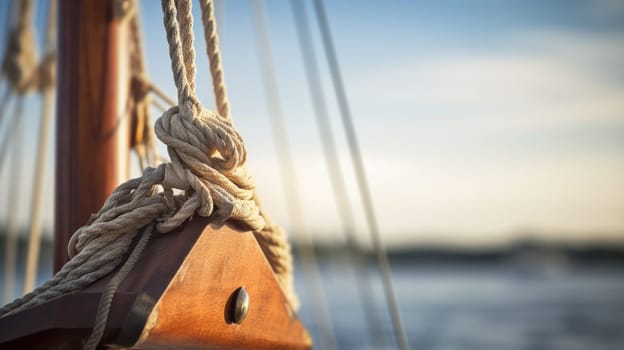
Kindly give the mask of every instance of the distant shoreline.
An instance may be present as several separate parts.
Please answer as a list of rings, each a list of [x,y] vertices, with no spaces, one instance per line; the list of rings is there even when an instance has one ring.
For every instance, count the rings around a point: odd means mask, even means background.
[[[524,240],[502,246],[474,247],[469,248],[439,245],[421,246],[417,245],[398,247],[389,247],[387,253],[392,263],[431,262],[463,262],[467,263],[523,261],[528,260],[545,261],[590,262],[624,263],[624,244],[616,244],[605,242],[596,242],[583,244],[562,242],[543,242],[532,240]],[[349,250],[346,244],[338,242],[315,242],[315,251],[320,259],[342,257],[348,256]],[[42,236],[41,260],[52,259],[53,249],[53,241],[50,236]],[[375,257],[374,252],[369,248],[361,248],[358,255],[369,261],[373,261]],[[19,235],[18,240],[18,256],[22,256],[26,248],[27,240],[25,235]],[[0,254],[4,255],[6,242],[6,235],[1,231],[0,236]],[[295,256],[304,247],[294,243],[292,249]],[[4,259],[0,259],[0,264],[4,264]]]

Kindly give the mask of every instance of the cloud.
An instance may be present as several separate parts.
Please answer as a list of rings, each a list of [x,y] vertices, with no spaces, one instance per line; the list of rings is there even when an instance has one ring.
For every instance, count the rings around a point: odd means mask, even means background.
[[[513,38],[508,50],[439,56],[413,60],[367,72],[355,80],[348,80],[350,95],[380,222],[386,238],[393,243],[416,242],[487,244],[515,239],[527,229],[543,232],[542,238],[569,240],[616,239],[624,230],[624,193],[618,188],[624,173],[624,150],[621,143],[600,148],[593,147],[605,130],[624,127],[624,77],[618,77],[619,62],[624,61],[623,41],[615,37],[580,36],[573,33],[531,32]],[[340,227],[322,157],[318,152],[298,156],[301,191],[306,204],[307,222],[315,234],[333,232]],[[261,189],[280,186],[274,169],[258,166],[254,170]],[[282,219],[288,220],[284,203],[270,196],[264,202]],[[347,173],[352,201],[360,214],[359,200],[352,173]],[[366,237],[363,216],[358,214],[363,241]],[[350,163],[344,152],[343,163],[348,169]],[[598,136],[588,133],[598,128]]]
[[[476,54],[464,53],[406,61],[362,76],[352,84],[353,88],[352,94],[361,106],[360,112],[393,114],[405,117],[418,117],[418,123],[446,123],[450,121],[455,125],[470,125],[474,128],[480,125],[487,128],[535,128],[568,127],[576,125],[621,125],[624,121],[624,76],[618,77],[624,55],[624,40],[613,37],[579,37],[577,34],[548,33],[528,33],[511,39],[517,44],[510,44],[511,50],[482,52]]]
[[[443,157],[419,158],[394,157],[380,153],[366,155],[364,160],[366,165],[380,225],[385,240],[391,244],[427,243],[468,245],[497,244],[522,237],[528,232],[537,232],[541,239],[582,241],[587,240],[621,240],[624,229],[624,191],[620,190],[621,179],[624,175],[624,158],[613,155],[598,156],[590,155],[571,156],[553,161],[546,159],[529,159],[524,161],[484,162],[471,165]],[[315,238],[335,240],[344,239],[340,232],[341,224],[322,156],[318,154],[300,155],[296,165],[299,177],[299,190],[303,201],[306,225]],[[293,226],[282,193],[282,182],[276,169],[261,164],[274,164],[274,159],[257,158],[250,164],[266,209],[276,220],[292,230]],[[353,174],[349,170],[349,157],[344,153],[341,158],[345,166],[349,193],[355,213],[360,242],[370,242]]]
[[[624,14],[624,3],[620,0],[593,0],[585,3],[586,7],[588,13],[600,19],[616,19],[621,20],[621,18]]]

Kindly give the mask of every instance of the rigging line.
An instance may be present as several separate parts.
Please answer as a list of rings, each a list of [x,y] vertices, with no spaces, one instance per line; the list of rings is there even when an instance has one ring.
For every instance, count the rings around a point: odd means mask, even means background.
[[[218,26],[214,14],[214,5],[213,1],[205,0],[201,0],[200,3],[202,10],[202,20],[204,27],[204,36],[206,44],[206,52],[209,59],[209,66],[212,79],[215,104],[219,115],[231,121],[231,111],[226,86],[224,80],[224,74],[222,64],[222,59],[220,50]]]
[[[369,274],[366,264],[362,257],[355,234],[355,222],[352,208],[349,201],[341,165],[339,159],[334,136],[329,119],[329,114],[320,79],[320,74],[315,54],[304,2],[297,0],[291,0],[292,8],[310,94],[324,152],[328,173],[333,190],[335,200],[338,205],[339,215],[347,241],[349,259],[354,269],[357,287],[369,330],[369,334],[379,347],[383,347],[383,337],[378,337],[374,334],[381,334],[382,327],[376,317],[377,313],[375,299]]]
[[[170,97],[160,88],[154,84],[150,82],[150,90],[158,97],[164,102],[170,105],[170,106],[174,106],[178,104]]]
[[[12,129],[16,122],[15,119],[17,118],[15,114],[8,116],[8,123],[10,124],[5,127],[2,135],[0,135],[0,171],[4,164],[4,159],[7,153],[9,146],[9,140]],[[10,89],[7,89],[6,93],[0,106],[0,127],[12,98],[12,94]],[[22,96],[18,94],[18,101],[21,101]]]
[[[103,291],[99,302],[93,329],[92,330],[82,349],[85,350],[95,350],[100,343],[104,334],[107,322],[109,318],[113,300],[121,284],[132,270],[140,259],[145,248],[151,239],[154,228],[154,222],[146,226],[143,230],[138,241],[127,259],[122,266],[110,280]]]
[[[53,90],[51,86],[44,86],[41,91],[43,99],[43,103],[40,120],[40,125],[37,154],[37,160],[35,166],[32,195],[30,217],[31,220],[26,260],[26,266],[23,292],[25,294],[33,290],[36,280],[37,269],[41,242],[41,210],[43,202],[43,192],[45,168],[47,153],[47,147],[52,116]],[[46,41],[44,46],[48,54],[52,53],[55,49],[53,45],[55,38],[56,18],[56,0],[49,0]]]
[[[338,63],[334,44],[332,39],[326,14],[322,0],[316,0],[313,2],[329,67],[336,96],[341,114],[342,120],[348,143],[360,193],[364,208],[368,225],[381,274],[387,305],[391,316],[395,338],[400,349],[410,349],[401,319],[392,283],[390,265],[381,238],[368,182],[347,98]]]
[[[168,162],[168,159],[159,152],[157,148],[156,148],[155,152],[153,156],[154,156],[153,162],[155,166],[159,165],[162,163]],[[154,99],[150,99],[150,101],[151,105],[155,108],[161,113],[165,113],[170,107],[166,107],[160,102]],[[138,170],[142,171],[144,169],[142,168]]]
[[[57,33],[56,34],[57,26],[56,22],[57,20],[57,0],[50,0],[48,3],[48,13],[46,33],[46,39],[44,49],[47,52],[51,52],[56,51],[56,47],[57,45],[56,41]]]
[[[303,222],[303,214],[297,184],[296,174],[291,154],[281,105],[279,97],[275,70],[273,64],[272,52],[266,20],[264,4],[259,1],[251,0],[257,47],[261,70],[261,75],[267,104],[271,118],[275,146],[277,152],[283,179],[288,211],[292,223],[296,226],[300,239],[304,241],[299,243],[303,268],[309,278],[311,291],[314,295],[313,302],[316,304],[312,308],[315,323],[321,335],[322,349],[337,349],[337,344],[331,323],[327,301],[324,292],[318,264],[314,249],[314,243]]]
[[[30,217],[31,223],[26,261],[26,266],[23,290],[25,294],[33,290],[36,278],[41,238],[41,214],[44,180],[46,157],[47,159],[47,142],[49,134],[53,96],[53,89],[47,89],[43,94],[43,107],[41,117],[41,125],[39,135],[39,141],[37,153],[37,160],[34,175],[35,177],[33,186]]]
[[[4,93],[0,101],[0,128],[3,123],[4,119],[4,116],[10,102],[12,94],[11,88],[10,88],[9,84],[6,84],[6,88]]]
[[[23,159],[20,146],[23,142],[23,135],[24,131],[22,119],[23,115],[23,96],[19,96],[15,110],[16,117],[11,126],[12,132],[10,136],[12,147],[13,146],[10,172],[7,205],[8,220],[9,222],[7,231],[5,251],[5,280],[4,297],[5,303],[12,301],[14,297],[14,288],[15,282],[19,224],[16,211],[19,209],[19,193],[20,187],[19,183],[22,178],[22,161]]]
[[[167,107],[165,106],[160,102],[157,100],[153,99],[150,101],[152,105],[158,109],[161,113],[163,113],[169,109],[171,107]]]

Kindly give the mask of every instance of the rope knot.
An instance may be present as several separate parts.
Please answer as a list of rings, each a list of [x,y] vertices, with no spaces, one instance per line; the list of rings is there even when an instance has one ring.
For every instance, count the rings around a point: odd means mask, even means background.
[[[152,84],[147,77],[143,74],[133,74],[131,78],[130,86],[130,90],[133,97],[136,101],[142,100],[149,94],[152,89]]]
[[[180,106],[169,109],[156,123],[155,133],[167,146],[171,161],[154,168],[145,168],[142,176],[123,183],[114,190],[97,214],[92,215],[87,224],[73,234],[68,244],[68,253],[71,259],[53,278],[32,292],[0,309],[0,316],[40,304],[64,294],[82,289],[111,272],[121,264],[135,237],[142,228],[148,226],[126,262],[111,280],[120,283],[140,254],[150,236],[153,224],[160,233],[169,232],[196,214],[208,217],[213,224],[232,219],[252,230],[293,307],[297,304],[292,285],[292,263],[285,234],[266,217],[258,208],[254,182],[245,169],[246,151],[243,141],[232,125],[219,54],[213,3],[209,0],[201,0],[202,11],[217,107],[219,114],[203,109],[195,94],[195,76],[191,5],[191,0],[162,0],[163,16]],[[13,57],[4,56],[2,72],[16,74],[9,80],[24,86],[35,69],[32,32],[20,35],[14,34],[7,44]],[[106,289],[113,292],[103,296],[99,306],[95,328],[85,347],[96,348],[106,323],[100,317],[110,305],[115,289]],[[17,29],[21,29],[29,22],[32,1],[21,0]],[[53,68],[54,56],[46,57],[39,69]],[[50,86],[55,79],[50,73],[45,82],[33,82],[35,87]],[[140,95],[146,93],[143,86],[135,92]]]
[[[200,116],[202,108],[200,103],[197,98],[193,95],[192,95],[185,98],[179,105],[179,112],[181,117],[189,121],[192,121],[196,119]]]
[[[264,223],[254,199],[254,182],[244,166],[246,159],[246,150],[241,137],[230,122],[220,117],[215,113],[204,108],[193,100],[188,100],[179,106],[170,108],[156,122],[155,133],[162,142],[167,145],[171,163],[167,164],[162,184],[166,188],[173,188],[187,192],[187,199],[177,213],[156,228],[161,232],[165,232],[171,227],[176,227],[196,211],[199,215],[210,217],[216,222],[222,222],[231,218],[245,224],[252,230],[262,229]]]

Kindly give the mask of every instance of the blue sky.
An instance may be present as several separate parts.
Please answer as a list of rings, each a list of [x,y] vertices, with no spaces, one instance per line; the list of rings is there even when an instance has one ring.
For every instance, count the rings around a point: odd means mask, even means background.
[[[436,243],[462,245],[498,244],[531,233],[542,239],[577,241],[624,239],[624,85],[624,1],[606,0],[602,1],[386,1],[326,1],[330,21],[385,240],[390,244]],[[289,1],[266,2],[281,96],[307,214],[305,223],[315,235],[325,239],[340,239],[339,221],[331,191],[305,78]],[[224,66],[235,123],[245,138],[250,152],[249,163],[266,207],[283,224],[290,227],[259,72],[249,1],[220,1]],[[142,11],[149,72],[156,83],[175,97],[159,5],[157,1],[142,1]],[[312,8],[307,7],[327,98],[352,201],[359,217],[362,242],[368,241],[355,184]],[[199,96],[206,106],[213,106],[207,62],[195,3]],[[29,113],[30,127],[34,133],[38,104],[35,97]],[[52,202],[51,180],[48,187],[49,210]],[[6,186],[7,169],[2,170],[2,185]],[[25,153],[33,155],[34,141]],[[31,187],[25,175],[25,193]],[[1,206],[0,215],[6,215],[6,205]],[[51,209],[44,221],[51,222]]]

